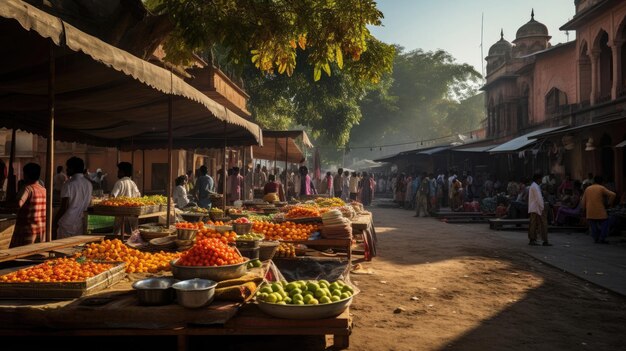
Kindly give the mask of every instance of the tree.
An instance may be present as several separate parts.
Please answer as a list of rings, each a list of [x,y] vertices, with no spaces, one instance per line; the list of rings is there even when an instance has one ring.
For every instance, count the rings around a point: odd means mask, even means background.
[[[403,52],[402,48],[398,48],[393,67],[393,73],[388,77],[384,77],[381,83],[371,90],[361,102],[360,107],[363,117],[358,126],[352,130],[350,137],[350,146],[366,146],[380,144],[390,144],[431,139],[455,132],[463,132],[469,130],[463,128],[476,128],[484,113],[479,109],[464,110],[468,105],[462,101],[476,94],[479,75],[470,65],[456,63],[453,57],[443,50],[428,52],[421,50]]]
[[[313,67],[312,74],[315,81],[320,80],[323,71],[329,77],[334,67],[342,69],[346,60],[359,61],[363,54],[368,51],[372,36],[366,26],[380,25],[383,14],[376,7],[375,0],[300,0],[296,1],[282,0],[265,1],[259,0],[145,0],[146,6],[157,14],[167,14],[175,27],[166,40],[167,59],[179,63],[190,59],[193,53],[205,50],[216,44],[221,44],[227,51],[231,64],[241,65],[250,61],[263,72],[292,75],[296,68],[299,54],[306,51],[307,63]],[[372,60],[367,68],[353,72],[359,79],[376,81],[385,70],[375,69],[381,65]]]

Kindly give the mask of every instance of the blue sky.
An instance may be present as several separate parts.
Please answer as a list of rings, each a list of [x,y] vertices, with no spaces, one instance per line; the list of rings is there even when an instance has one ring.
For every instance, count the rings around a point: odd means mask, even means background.
[[[482,61],[480,52],[481,30],[481,13],[484,13],[484,57],[490,46],[500,38],[500,28],[504,30],[505,39],[512,41],[518,28],[530,20],[531,9],[534,8],[536,20],[546,25],[552,38],[552,45],[567,41],[567,36],[557,28],[574,16],[574,0],[408,0],[377,0],[378,7],[384,14],[383,27],[374,27],[370,29],[376,37],[388,43],[398,44],[409,50],[420,48],[428,50],[444,49],[453,55],[458,62],[472,64],[480,74]],[[575,39],[575,33],[570,33],[569,40]]]

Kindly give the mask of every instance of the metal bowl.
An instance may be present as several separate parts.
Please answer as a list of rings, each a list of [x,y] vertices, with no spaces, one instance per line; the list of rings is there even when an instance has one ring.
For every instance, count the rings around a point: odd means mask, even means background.
[[[200,308],[212,302],[214,298],[216,283],[215,281],[202,279],[192,279],[178,282],[172,286],[176,291],[178,304],[179,304],[187,308]]]
[[[188,229],[178,228],[177,231],[177,239],[180,240],[194,240],[197,232],[197,229]]]
[[[285,305],[273,303],[268,303],[263,301],[257,300],[259,308],[265,313],[274,317],[289,319],[318,319],[329,318],[337,316],[345,311],[347,307],[352,303],[353,296],[348,297],[350,298],[331,303],[315,305]]]
[[[253,225],[253,223],[233,223],[233,228],[237,235],[244,235],[250,233],[252,229]]]
[[[172,273],[175,278],[183,280],[196,278],[207,279],[215,281],[219,281],[238,278],[246,274],[247,268],[248,259],[244,257],[244,262],[235,265],[213,266],[182,266],[176,264],[177,260],[171,261],[170,264],[172,269]]]
[[[234,230],[232,225],[215,225],[214,227],[216,231],[218,231],[219,233],[223,233]]]
[[[163,277],[156,277],[154,278],[150,278],[137,281],[132,284],[133,289],[137,291],[137,296],[141,305],[151,306],[166,305],[171,303],[174,301],[175,293],[172,285],[180,281],[176,279]]]

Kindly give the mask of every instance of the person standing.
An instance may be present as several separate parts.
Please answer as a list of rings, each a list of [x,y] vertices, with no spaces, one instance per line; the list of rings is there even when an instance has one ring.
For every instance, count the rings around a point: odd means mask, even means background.
[[[83,234],[84,229],[83,224],[84,213],[90,205],[93,188],[91,181],[87,179],[84,175],[85,168],[83,160],[77,157],[72,157],[66,161],[66,169],[69,179],[63,185],[61,192],[61,204],[53,222],[53,229],[55,230],[56,238],[64,238]]]
[[[350,175],[349,171],[344,171],[342,178],[341,176],[342,186],[342,190],[341,197],[344,202],[349,202],[350,200]]]
[[[242,192],[244,177],[240,174],[240,170],[237,166],[232,169],[232,174],[228,178],[228,186],[229,192],[228,190],[229,201],[230,205],[236,201],[241,200],[241,190]]]
[[[335,191],[334,177],[332,175],[330,171],[326,173],[326,175],[323,180],[323,184],[322,188],[325,190],[322,192],[330,197],[334,197]]]
[[[200,170],[196,170],[195,175],[193,171],[189,170],[188,170],[186,174],[186,176],[185,189],[188,194],[192,193],[195,187],[196,178],[199,171]]]
[[[45,238],[46,226],[46,190],[39,182],[41,167],[34,163],[28,163],[23,168],[24,180],[25,186],[22,193],[18,194],[18,207],[16,223],[10,245],[11,248],[21,246],[32,244],[36,242],[43,242]]]
[[[374,180],[367,172],[363,172],[363,176],[360,183],[361,202],[362,202],[364,206],[369,206],[373,200],[373,196],[375,184]]]
[[[531,185],[528,192],[528,211],[530,218],[530,222],[528,231],[529,245],[534,246],[538,246],[537,239],[538,235],[542,236],[543,246],[553,246],[548,242],[547,231],[547,210],[545,207],[544,199],[539,184],[542,178],[541,174],[535,174]]]
[[[428,203],[430,184],[430,180],[425,172],[419,177],[420,181],[416,195],[416,212],[415,217],[420,217],[422,208],[425,217],[428,217]]]
[[[190,200],[189,200],[187,191],[185,186],[187,182],[187,175],[181,175],[175,179],[175,186],[172,197],[176,207],[180,209],[186,207],[190,204]]]
[[[606,238],[608,234],[608,217],[605,205],[610,204],[614,201],[616,194],[603,186],[603,178],[600,176],[594,176],[594,184],[588,186],[585,190],[581,203],[582,209],[585,211],[591,234],[593,237],[595,243],[609,244]]]
[[[141,197],[141,195],[136,184],[132,179],[133,167],[131,163],[127,162],[121,162],[117,165],[118,169],[117,180],[112,189],[111,194],[112,197],[119,197],[136,198]],[[127,233],[132,235],[132,231],[138,229],[138,217],[116,217],[114,224],[114,234],[118,235]]]
[[[356,202],[358,194],[359,178],[356,172],[352,172],[351,175],[349,182],[349,190],[350,194],[349,199]]]
[[[53,179],[53,192],[54,196],[53,200],[58,199],[60,195],[61,189],[63,185],[67,180],[67,176],[66,175],[63,171],[63,166],[58,166],[56,169],[56,173]]]
[[[204,164],[199,169],[199,176],[196,181],[194,188],[194,192],[198,199],[198,206],[203,208],[207,208],[211,205],[211,201],[210,194],[214,188],[214,182],[212,178],[208,174],[208,169]]]
[[[342,198],[342,194],[343,188],[342,182],[343,172],[343,168],[339,168],[336,175],[335,175],[333,180],[334,192],[334,196],[340,198]]]

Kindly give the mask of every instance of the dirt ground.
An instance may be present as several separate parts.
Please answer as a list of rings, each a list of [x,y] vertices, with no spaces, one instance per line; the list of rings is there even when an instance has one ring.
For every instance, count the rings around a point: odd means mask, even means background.
[[[375,272],[371,275],[353,275],[352,280],[362,290],[352,307],[354,322],[350,350],[595,350],[626,350],[626,298],[609,292],[533,259],[489,230],[486,225],[477,224],[459,225],[441,223],[431,218],[414,218],[412,212],[398,209],[372,208],[378,235],[378,255],[373,262],[362,264]],[[393,312],[401,306],[402,311]]]

